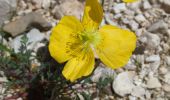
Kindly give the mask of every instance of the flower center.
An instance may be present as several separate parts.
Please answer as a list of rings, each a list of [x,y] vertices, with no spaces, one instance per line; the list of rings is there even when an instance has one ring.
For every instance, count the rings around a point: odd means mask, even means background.
[[[86,31],[81,32],[79,36],[80,40],[84,43],[88,44],[88,46],[92,44],[94,46],[98,44],[100,42],[101,38],[99,33],[97,32],[99,31],[93,30],[89,31],[85,30]]]

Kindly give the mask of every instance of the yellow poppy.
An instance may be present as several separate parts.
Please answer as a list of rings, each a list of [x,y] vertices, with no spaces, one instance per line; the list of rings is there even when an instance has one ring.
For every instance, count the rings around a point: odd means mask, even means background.
[[[77,79],[82,77],[83,76],[87,76],[93,72],[95,62],[94,51],[96,52],[103,63],[109,67],[113,69],[115,69],[124,66],[128,61],[130,57],[136,46],[136,37],[134,33],[127,30],[122,29],[115,26],[108,25],[104,26],[99,29],[99,26],[102,20],[103,16],[103,11],[101,6],[98,0],[86,0],[86,3],[83,18],[81,22],[76,18],[73,16],[66,16],[62,18],[58,25],[53,28],[52,33],[50,37],[49,48],[50,53],[53,58],[60,63],[67,62],[62,72],[65,78],[73,82]]]

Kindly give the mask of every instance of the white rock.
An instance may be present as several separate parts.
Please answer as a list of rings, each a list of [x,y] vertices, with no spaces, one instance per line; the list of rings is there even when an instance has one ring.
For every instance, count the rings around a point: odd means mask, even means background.
[[[156,72],[158,69],[160,65],[160,61],[156,61],[158,62],[150,63],[150,65],[152,72]]]
[[[147,89],[145,93],[146,99],[146,100],[150,100],[151,98],[151,92],[148,90]]]
[[[148,48],[158,49],[158,48],[160,44],[161,39],[160,38],[157,34],[153,34],[146,31],[139,39],[140,39],[140,41],[146,44]]]
[[[1,27],[5,20],[9,20],[11,17],[13,13],[16,9],[17,5],[17,0],[0,0],[0,27]]]
[[[144,0],[143,5],[144,10],[145,9],[149,9],[152,8],[151,4],[146,0]]]
[[[168,24],[163,21],[164,20],[160,20],[156,22],[151,25],[148,29],[149,32],[155,32],[153,33],[157,32],[155,33],[160,32],[166,32],[166,31],[168,28]]]
[[[143,15],[144,14],[137,14],[139,15],[135,16],[135,20],[139,23],[141,23],[147,20],[146,19]]]
[[[155,77],[150,77],[148,81],[147,82],[147,88],[152,89],[156,88],[160,88],[161,86],[161,84],[159,80]]]
[[[42,32],[41,34],[40,31],[36,29],[32,29],[29,33],[27,33],[28,40],[29,41],[27,42],[32,44],[28,45],[27,49],[32,49],[37,46],[35,45],[46,37],[45,36]],[[21,41],[20,43],[22,37],[24,36],[22,35],[21,35],[17,37],[11,41],[10,42],[10,47],[11,45],[12,49],[13,47],[15,52],[19,52],[19,49],[21,45]]]
[[[113,71],[111,68],[105,67],[100,67],[100,66],[96,68],[94,72],[92,77],[91,78],[92,81],[94,82],[98,82],[100,78],[110,77],[114,77],[115,75],[114,69]]]
[[[163,87],[164,91],[169,92],[170,92],[170,84],[164,84]]]
[[[56,7],[52,10],[52,14],[53,13],[55,17],[60,19],[60,18],[65,15],[69,15],[76,16],[79,20],[81,18],[83,10],[83,4],[76,0],[66,0],[66,1],[60,4],[61,5],[54,6]]]
[[[113,9],[115,13],[119,13],[123,11],[126,11],[127,9],[125,3],[118,3],[120,4],[116,4],[113,8]]]
[[[129,23],[131,29],[135,31],[136,30],[139,28],[139,24],[135,21],[133,20],[132,19]]]
[[[111,14],[106,13],[105,15],[105,19],[108,24],[115,26],[117,26],[117,23],[113,21],[113,15]]]
[[[24,100],[21,98],[17,98],[17,100]]]
[[[49,9],[51,4],[51,0],[43,0],[42,5],[43,8],[45,9]]]
[[[136,68],[136,66],[133,61],[132,63],[132,60],[129,60],[125,67],[127,70],[135,70]]]
[[[170,56],[166,56],[165,59],[166,64],[167,62],[167,65],[170,65]]]
[[[135,96],[136,97],[143,97],[145,94],[145,89],[144,88],[139,86],[135,86],[132,91],[131,95]]]
[[[133,3],[129,3],[128,6],[129,8],[134,9],[139,9],[139,8],[141,5],[141,0],[137,0],[137,1]]]
[[[5,77],[0,77],[0,83],[4,82],[8,82],[7,78]]]
[[[169,84],[170,84],[170,72],[167,72],[164,77],[164,81]]]
[[[33,0],[31,1],[35,4],[37,8],[41,8],[42,6],[43,0]]]
[[[119,74],[118,75],[115,79],[112,86],[115,92],[116,93],[121,96],[124,96],[131,93],[133,88],[134,88],[133,79],[135,75],[135,72],[131,71],[127,72],[123,72]]]
[[[164,67],[159,68],[159,73],[161,74],[165,74],[169,71],[168,70],[167,68],[163,66]]]
[[[137,100],[137,98],[133,96],[129,96],[129,100]]]
[[[148,62],[160,62],[160,56],[158,55],[152,55],[148,57],[146,57],[145,61]]]

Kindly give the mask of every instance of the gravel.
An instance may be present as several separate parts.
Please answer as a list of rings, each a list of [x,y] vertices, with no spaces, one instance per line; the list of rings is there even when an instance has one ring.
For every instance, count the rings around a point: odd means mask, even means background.
[[[105,12],[103,21],[101,26],[108,24],[115,25],[125,29],[134,31],[136,33],[138,40],[137,44],[137,48],[127,65],[120,69],[112,70],[106,66],[102,64],[98,66],[91,77],[93,82],[98,82],[100,77],[106,77],[108,76],[114,79],[113,80],[112,89],[114,90],[113,95],[114,100],[139,100],[169,100],[170,96],[170,52],[169,54],[170,48],[170,0],[140,0],[136,2],[132,3],[125,4],[120,0],[105,0],[104,7]],[[84,3],[83,0],[23,0],[19,0],[17,8],[14,1],[16,0],[0,0],[0,19],[0,25],[4,30],[12,35],[11,39],[4,39],[6,45],[10,45],[17,53],[20,39],[23,34],[27,34],[30,40],[33,44],[29,48],[36,52],[39,47],[46,45],[39,42],[45,38],[48,40],[51,32],[51,27],[56,25],[63,16],[68,15],[73,15],[80,19],[82,17],[83,7]],[[36,27],[31,23],[38,23],[40,27]],[[12,16],[10,12],[11,12],[16,11],[16,14]],[[14,3],[8,3],[5,1],[10,1],[14,2]],[[9,9],[10,7],[16,8],[18,9]],[[93,89],[88,91],[94,91]],[[28,22],[25,20],[29,19]]]

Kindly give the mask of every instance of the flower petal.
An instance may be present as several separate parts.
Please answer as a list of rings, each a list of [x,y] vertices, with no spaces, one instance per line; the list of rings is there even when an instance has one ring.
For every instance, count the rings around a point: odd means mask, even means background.
[[[82,20],[83,26],[86,28],[84,29],[90,30],[94,30],[98,28],[102,20],[103,16],[103,10],[99,2],[97,1],[99,0],[86,0],[86,4],[84,12],[84,15]]]
[[[127,30],[120,29],[120,28],[109,25],[105,25],[107,26],[102,27],[99,31],[100,34],[102,39],[101,40],[101,41],[96,47],[97,50],[96,51],[98,55],[102,62],[113,69],[121,67],[125,65],[128,61],[134,50],[136,46],[136,38],[135,34]]]
[[[131,3],[136,1],[138,0],[123,0],[123,2],[127,3]]]
[[[83,76],[87,76],[92,73],[93,69],[94,69],[94,65],[95,61],[93,52],[90,48],[90,50],[86,52],[83,52],[77,57],[70,59],[65,66],[62,73],[63,73],[63,74],[66,79],[71,81],[72,82],[79,78],[81,78]]]
[[[78,52],[79,47],[81,47],[81,43],[77,35],[78,35],[79,32],[83,30],[83,28],[81,24],[78,19],[77,19],[73,16],[67,16],[63,17],[57,26],[55,26],[50,37],[49,50],[52,57],[60,63],[62,63],[73,57],[73,51]]]

